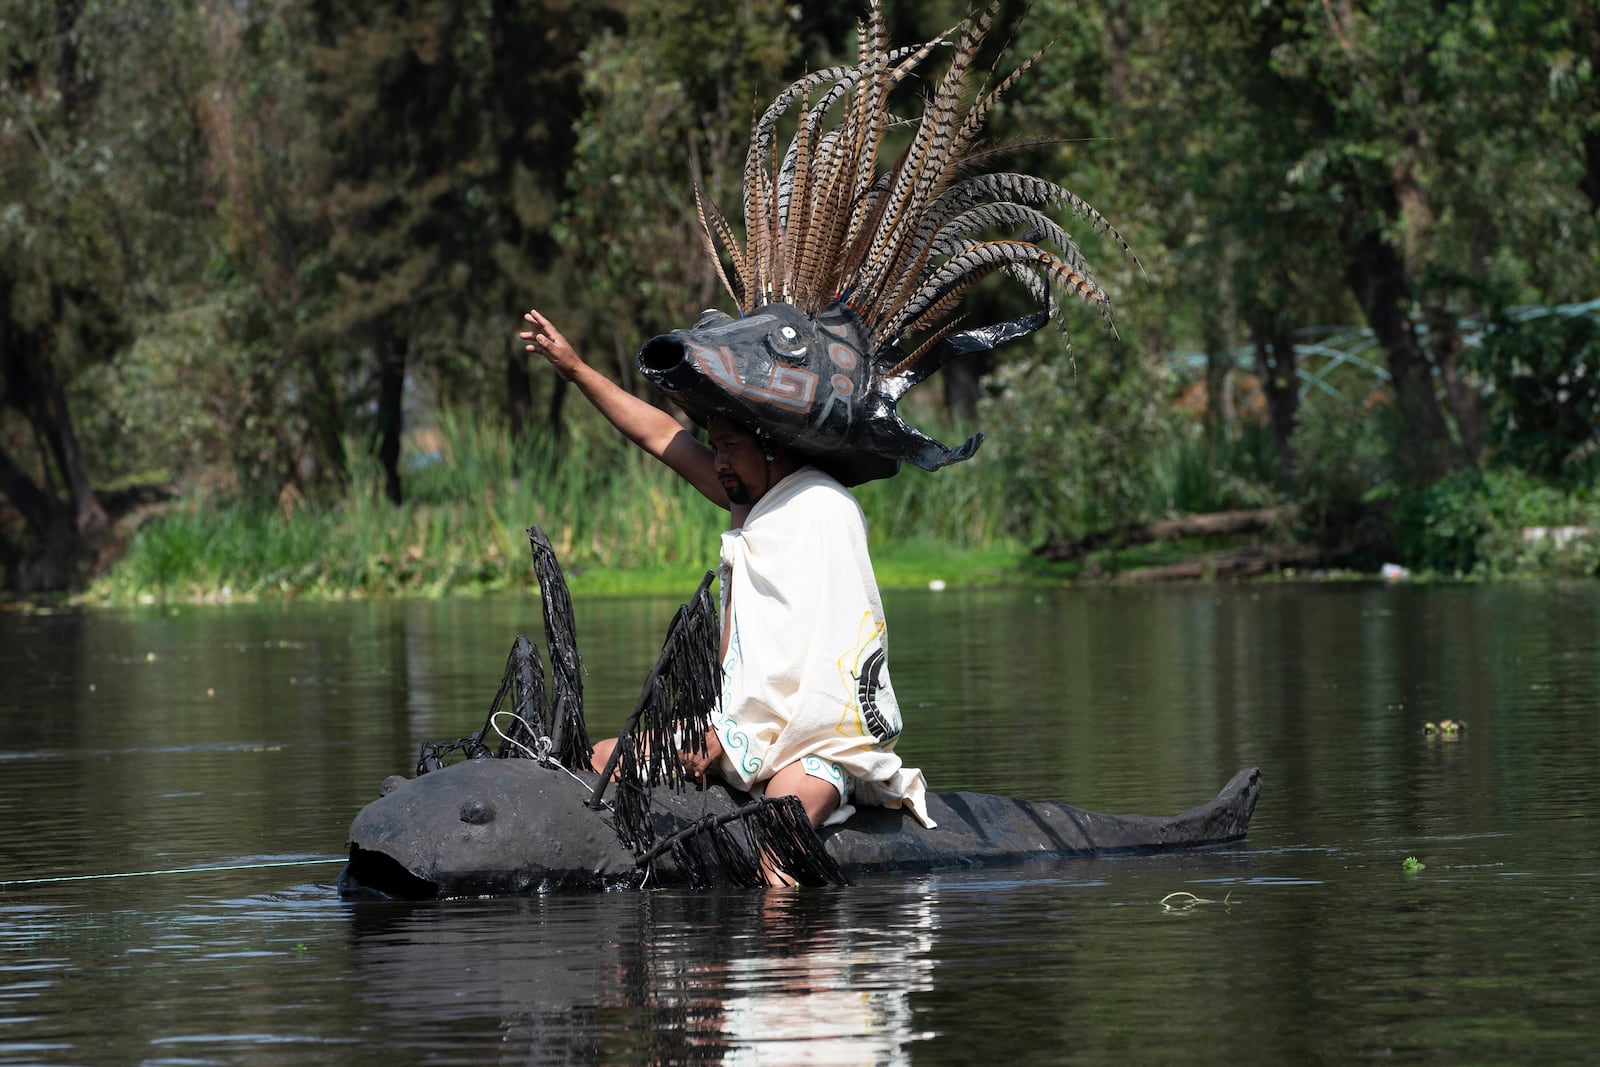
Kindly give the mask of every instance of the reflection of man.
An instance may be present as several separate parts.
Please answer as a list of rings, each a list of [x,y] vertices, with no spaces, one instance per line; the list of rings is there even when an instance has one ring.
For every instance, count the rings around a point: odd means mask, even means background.
[[[842,897],[764,896],[762,920],[763,935],[736,942],[748,948],[727,960],[725,977],[712,995],[720,994],[725,1067],[770,1063],[903,1065],[913,1062],[912,1048],[925,1033],[919,1034],[910,995],[931,990],[937,927],[929,897],[914,893],[898,898],[891,908],[861,912],[837,903]]]
[[[865,523],[855,498],[833,478],[807,463],[805,457],[729,421],[711,420],[708,446],[698,441],[665,412],[629,393],[588,365],[542,313],[530,309],[523,338],[630,440],[676,472],[711,501],[730,511],[730,529],[723,534],[721,559],[723,691],[722,711],[707,739],[706,756],[686,752],[685,765],[697,776],[713,770],[740,789],[799,798],[814,826],[849,817],[852,801],[908,808],[927,824],[922,772],[904,767],[893,749],[902,724],[887,670],[884,614],[867,550]],[[593,763],[603,766],[615,741],[598,743]]]

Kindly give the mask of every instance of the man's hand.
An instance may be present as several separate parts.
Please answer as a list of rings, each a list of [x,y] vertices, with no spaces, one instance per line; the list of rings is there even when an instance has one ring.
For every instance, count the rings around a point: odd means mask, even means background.
[[[723,753],[723,747],[715,730],[708,730],[705,738],[706,748],[704,755],[688,750],[680,751],[679,756],[684,769],[695,779],[703,784],[707,773],[716,766]]]
[[[619,432],[694,486],[708,500],[727,510],[731,505],[713,467],[713,451],[684,428],[674,416],[622,388],[603,373],[586,363],[559,330],[538,309],[531,309],[523,316],[530,328],[519,333],[527,352],[543,357],[563,380],[572,383]]]
[[[525,349],[546,359],[563,379],[572,381],[585,365],[573,346],[545,316],[535,309],[531,309],[523,316],[533,329],[521,332],[520,336],[526,342]]]

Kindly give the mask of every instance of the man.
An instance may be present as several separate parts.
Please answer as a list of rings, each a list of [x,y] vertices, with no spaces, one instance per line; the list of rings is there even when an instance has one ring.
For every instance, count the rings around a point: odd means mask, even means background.
[[[893,749],[902,724],[887,670],[883,611],[866,547],[865,524],[858,504],[843,486],[790,449],[766,441],[746,427],[715,418],[709,425],[709,446],[685,431],[671,415],[629,393],[587,364],[543,314],[532,309],[524,317],[532,328],[522,333],[528,351],[541,355],[623,434],[730,513],[730,529],[723,534],[721,559],[723,710],[707,739],[707,754],[684,753],[685,766],[699,778],[712,771],[746,791],[799,798],[814,826],[841,821],[853,811],[851,801],[907,808],[929,826],[922,772],[904,767]],[[597,744],[593,764],[603,766],[615,740]]]

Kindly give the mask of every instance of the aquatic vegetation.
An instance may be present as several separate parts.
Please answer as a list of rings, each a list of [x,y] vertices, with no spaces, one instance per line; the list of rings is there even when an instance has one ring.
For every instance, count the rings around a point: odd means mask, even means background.
[[[124,558],[91,589],[91,598],[118,602],[405,595],[465,595],[531,589],[523,542],[527,526],[541,524],[568,567],[571,584],[586,594],[685,594],[716,561],[717,539],[727,516],[649,458],[579,417],[560,438],[537,438],[521,449],[493,421],[441,414],[435,420],[437,451],[411,472],[405,502],[395,507],[382,493],[383,473],[371,456],[354,461],[350,486],[339,499],[319,504],[303,498],[267,503],[219,495],[190,497],[151,517],[132,533]],[[975,581],[991,581],[997,572],[1017,572],[1027,547],[1002,533],[997,509],[986,502],[995,489],[980,463],[935,477],[916,471],[858,489],[884,585],[925,586],[930,579],[972,572]],[[976,555],[975,570],[958,563]]]
[[[1221,904],[1225,906],[1231,904],[1231,889],[1221,901],[1201,897],[1189,891],[1177,891],[1166,895],[1159,902],[1163,909],[1169,911],[1182,910],[1186,911],[1200,905]]]

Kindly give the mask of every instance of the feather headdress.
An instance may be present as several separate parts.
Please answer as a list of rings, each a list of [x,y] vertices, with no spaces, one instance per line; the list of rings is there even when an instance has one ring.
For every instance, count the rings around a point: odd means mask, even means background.
[[[1063,207],[1127,247],[1102,216],[1075,194],[1041,177],[985,168],[1005,153],[977,142],[985,120],[1000,99],[1038,58],[1037,54],[996,83],[972,88],[975,65],[995,12],[993,5],[925,44],[890,49],[879,0],[873,0],[860,30],[858,62],[809,73],[785,89],[755,122],[744,171],[743,239],[696,181],[696,203],[708,250],[742,317],[707,311],[693,327],[652,339],[639,351],[639,369],[695,417],[725,416],[806,453],[849,485],[892,474],[904,460],[930,471],[973,455],[982,434],[951,450],[904,423],[894,409],[903,393],[960,354],[985,351],[1031,332],[1056,315],[1059,293],[1090,303],[1110,322],[1111,304],[1070,236],[1048,212]],[[959,331],[958,306],[975,284],[998,272],[1025,286],[1040,310],[1009,322]],[[952,57],[915,120],[896,119],[889,111],[890,95],[947,45]],[[886,136],[909,126],[907,145],[891,162],[882,158]],[[794,133],[780,153],[779,127],[793,111]]]

